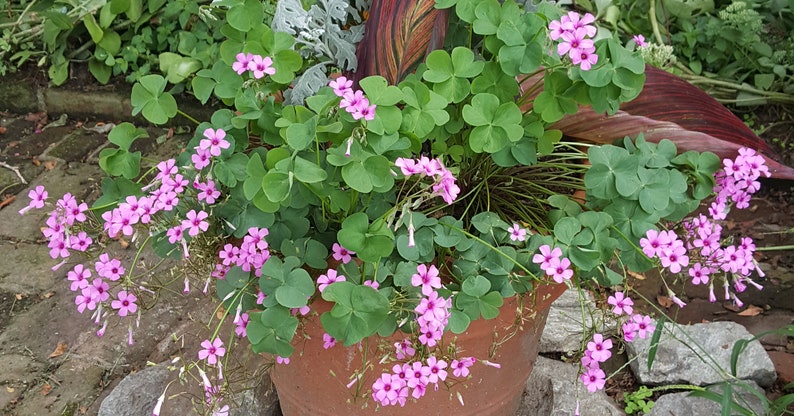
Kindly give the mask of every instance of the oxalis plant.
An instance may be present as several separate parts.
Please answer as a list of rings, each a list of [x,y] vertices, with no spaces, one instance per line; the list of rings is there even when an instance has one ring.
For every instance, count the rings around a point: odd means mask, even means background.
[[[194,91],[204,103],[212,96],[224,104],[209,120],[197,123],[194,136],[176,158],[148,163],[130,149],[134,141],[146,136],[146,131],[124,122],[108,133],[112,146],[100,152],[100,165],[106,172],[102,197],[90,208],[67,194],[56,202],[45,229],[53,259],[66,263],[77,310],[93,317],[102,336],[108,323],[127,325],[133,344],[142,305],[158,298],[148,279],[153,267],[121,262],[108,251],[112,239],[130,240],[138,255],[148,246],[163,257],[183,262],[184,289],[213,293],[236,329],[227,337],[214,322],[198,356],[181,368],[182,375],[196,371],[205,389],[204,410],[225,415],[229,390],[222,373],[229,346],[244,337],[256,353],[268,353],[278,365],[289,365],[303,321],[315,314],[320,299],[331,305],[319,318],[326,333],[321,341],[331,355],[337,343],[350,346],[374,337],[398,336],[399,340],[376,359],[395,363],[396,371],[376,375],[375,381],[357,390],[361,397],[380,406],[399,406],[422,397],[426,390],[466,381],[478,363],[499,367],[485,357],[462,356],[441,339],[446,334],[462,334],[474,320],[496,318],[505,299],[530,294],[540,285],[557,283],[572,287],[619,286],[608,304],[623,320],[621,335],[626,341],[659,333],[650,317],[633,313],[628,274],[660,266],[703,285],[724,282],[726,296],[738,303],[755,267],[752,241],[721,234],[719,223],[730,206],[743,207],[765,173],[764,159],[749,148],[722,162],[713,153],[681,152],[672,141],[649,143],[640,136],[601,146],[569,142],[551,124],[583,106],[610,114],[639,94],[645,78],[642,58],[613,37],[600,37],[592,15],[567,12],[548,5],[530,13],[512,1],[466,2],[452,8],[462,42],[429,53],[423,63],[394,85],[378,74],[354,81],[340,73],[301,104],[285,105],[284,94],[307,65],[293,36],[247,20],[247,30],[237,29],[245,15],[227,14],[220,60],[193,78]],[[163,77],[148,74],[132,90],[134,112],[157,124],[178,113]],[[604,387],[606,375],[599,365],[611,356],[612,340],[596,333],[582,349],[582,387],[594,392]],[[35,188],[28,209],[44,207],[49,196],[43,188]],[[705,198],[717,198],[707,216],[688,217]],[[71,255],[80,253],[91,260],[75,264]],[[438,1],[434,7],[450,8],[454,1]],[[684,301],[671,291],[669,296],[683,307]]]

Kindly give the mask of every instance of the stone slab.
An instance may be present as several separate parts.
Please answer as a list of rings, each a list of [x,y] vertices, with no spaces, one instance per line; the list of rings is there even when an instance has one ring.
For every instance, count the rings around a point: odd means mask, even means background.
[[[655,385],[678,384],[693,384],[703,386],[722,382],[724,377],[720,371],[730,371],[730,358],[734,344],[741,339],[749,339],[753,336],[741,325],[728,321],[688,325],[666,324],[658,346],[652,369],[648,369],[647,365],[650,346],[650,337],[644,339],[638,338],[627,344],[627,351],[631,360],[631,369],[641,384]],[[770,386],[776,379],[775,368],[767,353],[757,340],[749,344],[739,359],[737,371],[738,378],[752,380],[763,386]],[[715,366],[723,370],[718,371]]]
[[[42,238],[41,227],[46,226],[46,220],[54,202],[68,192],[72,193],[78,200],[83,200],[100,181],[102,176],[100,168],[96,166],[79,163],[66,165],[58,164],[51,170],[45,171],[30,184],[28,188],[19,193],[13,202],[0,211],[0,239],[11,239],[25,241],[36,241]],[[30,210],[24,215],[19,215],[18,211],[27,206],[29,202],[28,191],[42,184],[48,192],[50,205],[45,205],[44,209]]]

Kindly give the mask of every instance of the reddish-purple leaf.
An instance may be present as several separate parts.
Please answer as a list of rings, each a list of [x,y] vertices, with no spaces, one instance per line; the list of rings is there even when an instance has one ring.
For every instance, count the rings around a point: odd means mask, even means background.
[[[610,143],[625,136],[635,137],[642,132],[646,140],[656,142],[666,138],[672,140],[680,151],[692,150],[713,152],[722,158],[733,158],[738,154],[737,150],[741,147],[753,148],[765,157],[773,177],[794,180],[794,168],[781,164],[772,148],[743,123],[740,119],[709,95],[681,78],[647,65],[645,85],[642,92],[635,100],[622,104],[619,111],[611,116],[595,113],[590,107],[581,107],[576,114],[566,116],[551,127],[559,129],[568,136],[596,143]],[[531,85],[535,79],[530,79],[523,85]]]
[[[424,59],[428,53],[443,46],[447,24],[447,11],[436,9],[434,0],[373,0],[366,26],[365,34],[357,49],[358,67],[355,73],[351,75],[356,82],[364,77],[376,74],[385,77],[390,84],[396,84],[413,71]]]

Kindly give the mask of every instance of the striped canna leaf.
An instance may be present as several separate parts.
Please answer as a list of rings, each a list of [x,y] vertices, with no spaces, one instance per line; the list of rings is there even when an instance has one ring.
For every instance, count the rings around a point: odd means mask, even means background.
[[[665,139],[672,140],[681,152],[688,150],[710,151],[723,158],[735,158],[740,147],[753,148],[764,156],[774,178],[794,180],[794,168],[781,164],[772,148],[749,128],[735,115],[708,94],[679,77],[654,67],[646,66],[646,81],[641,94],[632,101],[621,104],[619,111],[613,115],[600,114],[587,107],[580,107],[575,114],[569,114],[552,126],[570,137],[596,143],[610,143],[626,136],[635,137],[642,132],[646,140],[656,142]],[[531,78],[523,83],[522,87],[526,88],[534,83],[538,78]],[[527,110],[526,104],[522,110]]]
[[[356,82],[364,77],[376,74],[385,77],[390,84],[396,84],[417,68],[429,52],[442,47],[446,33],[447,21],[447,11],[436,9],[434,0],[374,0],[366,24],[365,34],[357,49],[358,69],[351,77]]]

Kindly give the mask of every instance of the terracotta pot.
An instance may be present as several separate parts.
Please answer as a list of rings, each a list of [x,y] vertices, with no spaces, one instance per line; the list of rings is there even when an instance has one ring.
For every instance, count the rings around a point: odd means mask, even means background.
[[[519,407],[526,381],[530,374],[539,351],[539,342],[545,323],[550,304],[565,291],[566,285],[539,285],[534,293],[523,297],[506,299],[498,317],[492,320],[479,319],[473,322],[465,333],[457,335],[446,333],[442,342],[447,345],[454,340],[458,357],[471,356],[500,364],[500,369],[478,363],[471,367],[471,377],[464,382],[445,387],[442,383],[436,392],[430,386],[424,397],[414,401],[410,396],[405,407],[395,406],[378,407],[372,398],[355,393],[369,391],[374,381],[384,372],[390,372],[394,363],[378,364],[384,350],[378,351],[378,346],[393,351],[393,343],[403,340],[402,335],[388,338],[372,337],[365,340],[358,346],[345,347],[339,344],[328,350],[323,349],[323,330],[319,321],[319,315],[312,316],[299,330],[306,334],[305,338],[298,335],[295,342],[296,350],[289,365],[275,365],[270,376],[276,387],[284,416],[323,415],[457,415],[513,415]],[[367,369],[360,381],[348,388],[352,375],[363,368]],[[328,302],[313,303],[314,311],[321,313],[331,309]],[[461,405],[457,397],[459,391],[466,405]],[[453,376],[450,369],[448,381]],[[524,308],[519,315],[520,304]],[[516,330],[518,322],[522,329]]]

